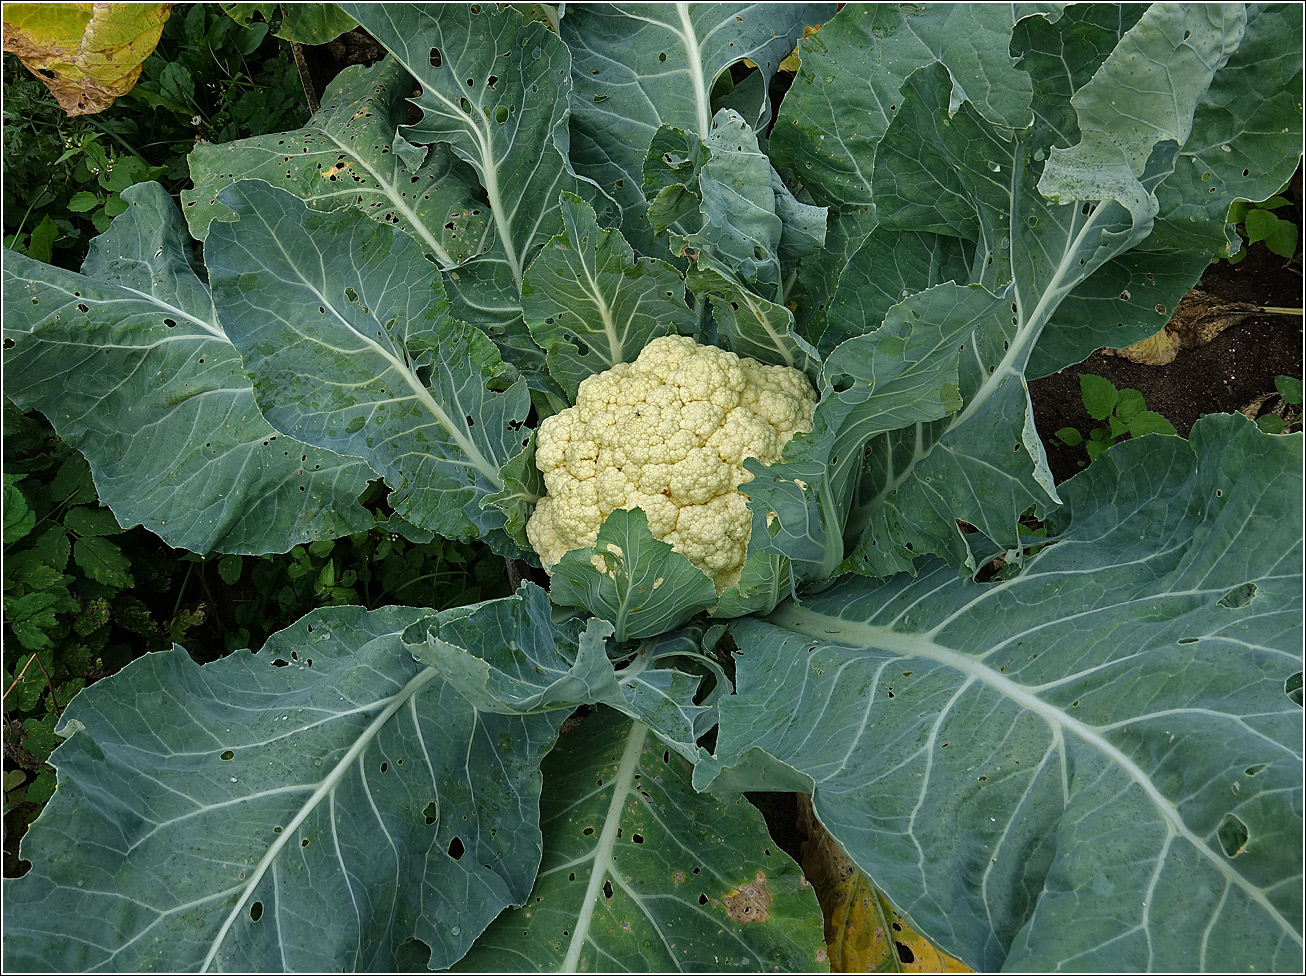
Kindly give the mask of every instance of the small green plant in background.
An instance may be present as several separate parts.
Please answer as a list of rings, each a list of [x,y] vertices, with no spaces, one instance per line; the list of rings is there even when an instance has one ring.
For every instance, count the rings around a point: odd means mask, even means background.
[[[159,178],[166,173],[167,167],[150,165],[138,155],[114,156],[112,148],[102,145],[99,132],[92,132],[69,147],[56,163],[68,159],[76,159],[75,178],[84,185],[89,184],[90,188],[77,191],[68,199],[67,208],[70,213],[85,214],[100,234],[107,229],[112,218],[125,211],[128,205],[119,197],[121,191],[134,184]],[[47,214],[43,221],[50,219]]]
[[[198,141],[220,142],[300,125],[308,116],[303,90],[288,47],[270,36],[265,22],[241,26],[214,4],[179,5],[167,22],[156,50],[145,62],[137,85],[102,113],[68,118],[45,86],[8,53],[4,59],[4,245],[43,262],[78,267],[91,237],[106,230],[111,219],[127,208],[119,193],[133,184],[157,179],[175,194],[188,179],[185,156]]]
[[[1150,433],[1177,434],[1173,424],[1163,416],[1146,408],[1143,395],[1133,388],[1119,389],[1109,380],[1093,374],[1079,374],[1083,402],[1091,418],[1107,423],[1090,430],[1087,438],[1075,427],[1066,427],[1056,431],[1053,436],[1069,447],[1084,446],[1088,456],[1088,460],[1079,462],[1081,467],[1094,460],[1111,445],[1128,437],[1136,437]]]
[[[416,542],[382,527],[334,540],[321,540],[293,547],[289,553],[257,557],[230,555],[191,558],[207,567],[214,564],[220,581],[230,592],[232,626],[221,632],[227,650],[258,646],[287,620],[316,607],[358,605],[371,609],[392,604],[455,606],[508,595],[510,591],[503,561],[483,549],[438,537]]]
[[[1275,386],[1279,397],[1285,405],[1299,407],[1303,401],[1302,380],[1284,375],[1277,375],[1275,379]],[[1300,424],[1300,408],[1296,412],[1299,418],[1294,420],[1272,412],[1268,412],[1255,417],[1256,424],[1264,432],[1274,434],[1284,434],[1295,423]]]
[[[243,27],[214,4],[192,4],[173,12],[154,55],[145,62],[139,83],[120,102],[146,125],[154,124],[170,151],[168,156],[178,182],[188,175],[182,154],[189,151],[197,141],[222,142],[249,135],[256,135],[302,124],[309,116],[302,84],[288,46],[269,36],[268,24],[255,22]]]
[[[1291,205],[1291,201],[1282,194],[1285,187],[1279,193],[1262,202],[1235,201],[1230,208],[1228,220],[1239,225],[1247,242],[1227,260],[1233,265],[1245,259],[1249,246],[1262,241],[1271,252],[1285,258],[1291,258],[1296,251],[1299,233],[1298,228],[1293,221],[1279,216],[1274,212]]]

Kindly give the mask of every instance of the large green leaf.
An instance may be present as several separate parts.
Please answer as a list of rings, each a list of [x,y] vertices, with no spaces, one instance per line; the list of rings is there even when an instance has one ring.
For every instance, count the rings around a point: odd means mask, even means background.
[[[565,156],[572,68],[566,47],[542,22],[524,22],[519,12],[491,4],[345,4],[340,5],[391,51],[420,84],[422,92],[412,100],[422,109],[421,121],[402,130],[408,143],[445,145],[476,172],[491,221],[479,246],[446,282],[457,316],[489,330],[501,342],[509,333],[522,332],[520,302],[525,270],[547,240],[560,231],[559,194],[565,190],[593,200],[595,187],[575,177]]]
[[[693,232],[680,241],[673,240],[673,249],[679,254],[694,254],[739,276],[751,288],[774,299],[783,300],[778,249],[784,224],[776,212],[776,195],[771,185],[771,163],[759,147],[757,134],[739,114],[725,108],[715,115],[703,144],[710,155],[697,174],[696,187],[701,218]]]
[[[1058,501],[1028,400],[1024,371],[1031,352],[1053,313],[1077,285],[1113,258],[1147,238],[1156,184],[1172,171],[1174,142],[1158,145],[1139,185],[1148,201],[1051,203],[1038,192],[1028,129],[1014,130],[988,123],[968,101],[952,108],[952,82],[941,64],[920,69],[904,84],[894,121],[878,148],[875,165],[879,221],[886,230],[956,236],[976,248],[970,276],[997,297],[959,346],[962,408],[945,420],[882,435],[870,443],[847,533],[863,535],[850,557],[856,570],[883,577],[908,568],[921,553],[936,552],[971,571],[977,566],[958,521],[974,526],[1015,554],[1019,552],[1018,517],[1032,507],[1039,515]],[[852,334],[874,325],[862,316],[883,306],[877,288],[861,297],[873,269],[866,267],[836,293],[829,317],[833,326]],[[850,259],[850,267],[872,260],[881,252],[877,246]],[[946,333],[949,319],[931,319]]]
[[[1012,23],[1019,20],[1016,7],[998,4],[848,4],[819,31],[800,42],[801,70],[784,99],[769,145],[774,164],[793,185],[802,187],[813,202],[830,207],[828,245],[822,252],[802,259],[794,295],[799,321],[818,334],[824,327],[825,311],[844,264],[876,223],[872,184],[876,147],[900,106],[899,89],[913,70],[938,60],[947,65],[955,84],[956,97],[969,99],[984,118],[1012,127],[1024,125],[1029,113],[1030,83],[1014,66],[1009,49]],[[910,287],[914,291],[949,278],[942,277]]]
[[[1154,214],[1159,208],[1140,181],[1155,145],[1168,140],[1184,146],[1191,131],[1198,100],[1242,41],[1246,15],[1242,4],[1208,4],[1178,12],[1153,7],[1127,32],[1096,73],[1070,98],[1077,115],[1080,141],[1072,147],[1053,147],[1039,185],[1041,192],[1055,200],[1118,200],[1136,214]]]
[[[968,243],[957,238],[929,233],[899,232],[878,228],[866,236],[857,253],[857,261],[845,261],[838,287],[844,297],[836,305],[835,314],[826,316],[825,326],[820,338],[820,350],[827,355],[846,340],[876,328],[891,308],[912,294],[945,282],[966,282],[969,278]],[[855,303],[845,299],[850,295],[855,296]]]
[[[200,552],[264,553],[285,551],[299,542],[348,534],[370,526],[373,518],[356,500],[374,474],[364,461],[308,445],[276,431],[260,414],[238,353],[218,323],[210,294],[193,265],[184,222],[161,185],[147,182],[122,191],[129,208],[93,243],[80,275],[6,251],[4,257],[5,337],[15,345],[5,353],[5,394],[21,406],[44,411],[62,437],[87,455],[100,497],[124,527],[142,523],[170,544]]]
[[[275,427],[309,442],[363,456],[385,476],[394,490],[390,502],[403,518],[451,538],[481,537],[513,555],[518,545],[501,531],[506,519],[498,507],[480,508],[482,498],[505,487],[498,471],[526,445],[520,427],[529,409],[529,396],[520,377],[509,384],[495,347],[482,332],[449,320],[439,275],[412,239],[351,209],[317,213],[287,193],[256,180],[224,188],[219,199],[236,213],[237,222],[213,224],[206,251],[220,321],[242,353],[266,417]]]
[[[272,638],[260,653],[239,652],[200,668],[183,649],[145,656],[79,694],[64,714],[61,732],[72,736],[51,758],[60,773],[60,789],[23,841],[22,854],[35,863],[28,875],[5,884],[5,966],[25,970],[300,971],[393,970],[399,944],[414,937],[432,948],[431,967],[451,965],[504,906],[524,903],[541,856],[538,766],[563,716],[484,715],[411,659],[400,633],[427,610],[339,608],[317,611]]]
[[[391,57],[371,67],[352,65],[339,74],[324,94],[321,108],[302,129],[216,144],[199,143],[187,158],[194,188],[182,191],[185,215],[192,234],[204,241],[214,220],[233,220],[230,210],[217,201],[220,189],[245,179],[260,179],[286,190],[320,210],[355,207],[377,220],[392,224],[419,240],[443,268],[455,267],[481,251],[490,218],[472,192],[476,176],[444,146],[434,147],[417,166],[408,167],[404,154],[394,151],[396,126],[404,119],[412,81],[406,70]]]
[[[771,143],[775,165],[816,202],[831,206],[830,248],[800,263],[799,321],[819,331],[838,272],[855,244],[874,228],[881,207],[873,180],[877,148],[902,104],[901,85],[922,64],[937,60],[949,69],[954,103],[966,99],[988,121],[1022,130],[1033,118],[1033,165],[1040,166],[1052,149],[1082,154],[1129,141],[1135,164],[1146,162],[1151,150],[1142,139],[1172,136],[1185,139],[1175,171],[1156,192],[1158,213],[1153,238],[1138,251],[1119,255],[1081,283],[1057,311],[1045,340],[1031,355],[1030,376],[1051,373],[1104,345],[1123,346],[1161,327],[1213,255],[1228,252],[1223,218],[1235,197],[1262,199],[1280,187],[1298,164],[1301,138],[1299,23],[1287,5],[1251,5],[1244,32],[1238,7],[1153,5],[1020,6],[939,4],[922,6],[850,5],[818,33],[803,41],[801,73],[784,101]],[[1082,144],[1076,102],[1093,102],[1093,77],[1101,70],[1099,107],[1128,116],[1128,125],[1104,125],[1093,108],[1091,125],[1098,133]],[[1092,201],[1105,192],[1095,163],[1071,195]],[[1132,179],[1115,181],[1121,193]]]
[[[856,861],[928,937],[979,970],[1299,970],[1302,959],[1302,714],[1299,691],[1302,641],[1301,439],[1264,435],[1238,415],[1201,418],[1190,440],[1151,435],[1115,446],[1062,488],[1066,505],[1048,524],[1050,540],[1017,576],[977,585],[932,559],[926,572],[877,585],[850,578],[818,596],[733,625],[739,646],[736,695],[723,700],[716,757],[700,760],[695,782],[732,790],[767,786],[811,791],[818,816]]]
[[[760,150],[757,136],[738,114],[723,110],[714,117],[709,135],[701,140],[694,132],[664,125],[655,132],[643,166],[644,189],[651,195],[648,218],[656,235],[667,235],[673,254],[691,259],[685,283],[697,297],[709,299],[716,328],[712,343],[759,361],[799,368],[815,380],[821,364],[815,349],[793,331],[794,315],[783,303],[785,286],[791,279],[793,257],[821,247],[825,238],[825,210],[796,203]],[[804,242],[808,247],[785,247],[787,238]]]
[[[731,65],[748,58],[768,81],[807,25],[819,24],[834,12],[834,4],[695,3],[631,4],[589,3],[568,7],[558,29],[574,60],[572,107],[572,159],[577,169],[614,198],[622,207],[622,232],[640,254],[663,254],[644,219],[643,164],[650,142],[659,126],[672,125],[706,139],[714,112],[710,97],[715,80]]]
[[[1070,85],[1083,81],[1075,96],[1082,138],[1072,152],[1046,151],[1056,124],[1067,125],[1065,113],[1019,130],[992,124],[969,101],[956,105],[955,78],[938,67],[919,69],[897,94],[894,118],[875,150],[876,213],[881,229],[956,237],[974,249],[969,275],[1011,304],[980,325],[963,353],[960,387],[965,406],[948,421],[888,434],[871,443],[849,532],[866,529],[849,565],[876,576],[906,569],[921,552],[939,552],[968,569],[976,567],[957,521],[978,527],[991,539],[1018,553],[1016,518],[1029,507],[1041,513],[1057,499],[1033,423],[1023,378],[1036,344],[1057,311],[1105,288],[1119,288],[1111,300],[1136,306],[1178,283],[1191,284],[1210,252],[1177,250],[1158,264],[1130,249],[1175,236],[1157,224],[1160,188],[1175,175],[1174,152],[1189,133],[1199,97],[1243,35],[1240,13],[1157,5],[1122,35],[1094,73],[1071,72],[1049,54],[1023,61],[1040,74],[1033,108],[1062,104]],[[872,239],[849,260],[849,276],[837,292],[827,317],[836,335],[873,329],[884,302],[879,289],[867,285],[883,252]],[[1095,345],[1120,344],[1128,315],[1099,308],[1095,341],[1056,366],[1079,359]],[[1143,93],[1108,88],[1136,63],[1147,70]],[[1100,117],[1115,97],[1130,102],[1131,125],[1115,127]],[[1157,302],[1144,335],[1164,323],[1172,306]],[[1146,286],[1127,287],[1132,271],[1149,267]],[[1066,356],[1066,332],[1052,344]],[[1042,196],[1053,191],[1066,197],[1059,202]]]
[[[817,203],[830,206],[836,213],[873,206],[871,175],[877,146],[900,105],[899,88],[912,72],[937,60],[947,65],[963,95],[990,121],[1016,128],[1027,123],[1030,109],[1031,85],[1028,77],[1017,71],[1009,51],[1014,6],[977,4],[892,5],[886,4],[849,4],[819,32],[802,40],[800,74],[782,104],[770,145],[779,167],[799,180]]]
[[[947,421],[887,434],[871,443],[849,532],[866,530],[849,563],[860,571],[883,576],[906,568],[923,552],[939,552],[970,570],[975,565],[957,521],[978,527],[990,538],[1018,553],[1016,518],[1030,507],[1040,513],[1056,500],[1024,388],[1027,363],[1052,316],[1088,287],[1091,293],[1119,280],[1121,256],[1150,239],[1159,207],[1157,190],[1174,174],[1174,150],[1187,135],[1198,97],[1242,34],[1241,20],[1196,9],[1155,7],[1124,33],[1096,72],[1059,80],[1067,69],[1050,55],[1023,61],[1041,73],[1033,108],[1063,102],[1069,86],[1081,80],[1084,106],[1116,96],[1100,94],[1107,82],[1136,61],[1149,65],[1148,93],[1131,101],[1134,121],[1117,135],[1090,113],[1084,118],[1095,135],[1075,151],[1115,157],[1115,168],[1063,165],[1056,150],[1042,169],[1054,122],[1040,116],[1037,126],[1015,129],[992,124],[968,101],[956,105],[955,79],[940,67],[919,69],[904,83],[894,102],[894,117],[875,150],[876,215],[882,228],[904,234],[954,236],[974,248],[970,276],[1011,304],[979,325],[963,352],[960,387],[965,406]],[[884,304],[881,289],[867,285],[883,252],[872,236],[863,252],[853,256],[827,317],[836,335],[871,330]],[[1172,284],[1204,262],[1207,254],[1187,252],[1167,261],[1167,273],[1150,277]],[[1117,326],[1100,316],[1098,346],[1121,334]],[[1122,288],[1118,301],[1147,300],[1151,290]],[[1149,332],[1165,321],[1168,305],[1157,304]],[[1066,194],[1063,202],[1046,200],[1039,189]]]
[[[562,738],[543,766],[548,791],[540,803],[546,849],[539,876],[525,908],[508,912],[491,926],[455,970],[463,972],[692,971],[816,971],[825,969],[821,911],[798,866],[771,840],[759,813],[740,795],[723,800],[696,793],[690,785],[691,764],[662,746],[643,725],[604,709]]]
[[[666,334],[692,334],[698,322],[685,303],[685,287],[678,272],[666,262],[646,257],[637,258],[618,230],[599,228],[593,208],[573,194],[564,194],[561,203],[563,229],[530,266],[523,287],[523,312],[535,341],[546,350],[548,370],[574,400],[580,381],[619,363],[632,362],[648,342]]]

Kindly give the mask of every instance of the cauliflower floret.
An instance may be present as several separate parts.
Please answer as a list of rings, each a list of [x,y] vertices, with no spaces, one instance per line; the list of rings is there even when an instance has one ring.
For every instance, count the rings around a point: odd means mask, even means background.
[[[752,478],[742,465],[748,456],[772,465],[794,434],[810,430],[816,397],[805,376],[794,368],[765,365],[678,335],[652,340],[633,363],[622,363],[581,382],[575,405],[543,421],[537,438],[536,463],[548,489],[527,524],[527,536],[548,571],[568,550],[593,546],[603,519],[614,510],[640,508],[647,514],[651,535],[670,544],[715,581],[718,593],[738,581],[751,529],[751,514],[739,486]]]

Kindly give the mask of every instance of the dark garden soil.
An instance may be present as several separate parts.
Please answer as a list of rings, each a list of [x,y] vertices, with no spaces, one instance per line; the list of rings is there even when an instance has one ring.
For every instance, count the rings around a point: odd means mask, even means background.
[[[1284,375],[1300,379],[1303,375],[1303,319],[1299,316],[1253,314],[1227,328],[1206,345],[1184,350],[1167,366],[1142,365],[1098,351],[1081,363],[1029,384],[1037,427],[1044,441],[1051,469],[1058,483],[1080,471],[1087,457],[1083,446],[1067,447],[1051,436],[1057,430],[1072,426],[1086,437],[1091,429],[1103,424],[1089,417],[1081,396],[1079,373],[1092,373],[1110,380],[1119,389],[1132,388],[1142,392],[1147,408],[1168,418],[1182,437],[1187,435],[1193,423],[1203,414],[1238,411],[1263,395],[1275,393],[1275,376]],[[1261,306],[1301,308],[1303,297],[1302,249],[1289,262],[1256,243],[1238,265],[1223,261],[1210,265],[1197,287],[1218,298]],[[1300,170],[1293,186],[1300,187]]]

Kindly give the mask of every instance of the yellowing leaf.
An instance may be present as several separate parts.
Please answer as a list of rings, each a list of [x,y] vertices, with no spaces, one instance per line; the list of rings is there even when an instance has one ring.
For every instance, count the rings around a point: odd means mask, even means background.
[[[1102,350],[1105,355],[1121,357],[1136,363],[1147,365],[1166,365],[1173,361],[1181,349],[1195,348],[1211,341],[1225,329],[1254,314],[1275,314],[1301,317],[1301,309],[1262,306],[1221,299],[1194,288],[1182,298],[1171,319],[1160,332],[1122,349],[1107,348]]]
[[[848,857],[813,815],[809,797],[799,797],[799,827],[809,835],[802,847],[804,873],[815,889],[823,911],[829,963],[832,972],[859,973],[934,972],[965,973],[974,972],[958,960],[939,951],[923,936],[914,930]]]
[[[800,54],[801,44],[795,46],[793,52],[784,59],[782,61],[779,66],[779,71],[787,71],[797,73],[801,65],[801,56]],[[822,25],[807,25],[804,29],[804,39],[813,35],[819,31]]]
[[[16,55],[30,71],[44,82],[69,116],[97,113],[110,106],[117,97],[130,91],[139,76],[143,62],[155,48],[173,3],[13,3],[3,6],[3,49]]]
[[[1167,365],[1175,359],[1181,347],[1179,336],[1167,327],[1163,327],[1159,332],[1122,349],[1108,348],[1103,350],[1104,355],[1121,357],[1133,362],[1145,365]]]

